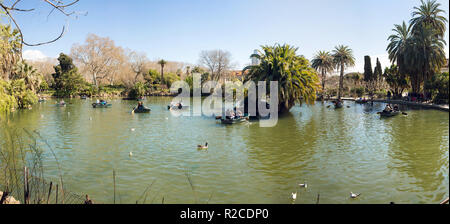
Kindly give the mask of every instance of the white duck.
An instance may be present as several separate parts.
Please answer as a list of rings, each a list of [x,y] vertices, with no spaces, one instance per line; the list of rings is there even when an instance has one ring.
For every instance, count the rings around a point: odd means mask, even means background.
[[[299,184],[299,187],[303,188],[307,188],[308,186],[306,181],[305,183],[301,184]]]
[[[350,192],[350,198],[354,198],[353,199],[357,198],[362,194],[358,193],[356,194],[352,192]]]
[[[199,145],[197,146],[199,150],[200,149],[208,149],[208,143],[207,141],[205,145]]]
[[[297,192],[293,193],[292,194],[291,196],[292,200],[296,200],[297,198]]]
[[[135,128],[131,128],[131,131],[134,132],[135,130]]]
[[[131,152],[129,152],[129,156],[132,157],[133,155],[133,153]]]

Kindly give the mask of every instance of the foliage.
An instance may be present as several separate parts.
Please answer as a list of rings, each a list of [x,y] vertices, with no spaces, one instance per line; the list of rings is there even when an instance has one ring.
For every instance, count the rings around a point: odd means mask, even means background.
[[[180,78],[177,74],[173,73],[167,73],[164,78],[164,83],[170,88],[171,85],[176,81],[180,80]]]
[[[322,91],[326,90],[325,89],[325,84],[327,73],[332,72],[334,69],[333,57],[329,52],[323,51],[319,51],[314,57],[312,61],[312,67],[316,69],[319,73],[320,71],[322,76],[321,78],[322,82]]]
[[[150,86],[156,84],[161,84],[161,77],[157,70],[151,69],[147,72],[149,73],[144,74],[144,79],[146,83],[146,84]]]
[[[348,46],[340,45],[333,50],[333,60],[334,64],[338,66],[338,69],[340,69],[340,76],[339,87],[338,98],[340,99],[342,95],[343,87],[343,83],[344,73],[345,67],[350,67],[355,65],[355,59],[353,55],[353,51]]]
[[[449,74],[450,73],[447,72],[443,73],[438,73],[433,76],[430,80],[425,83],[425,89],[429,91],[432,94],[433,102],[439,104],[448,104],[449,102]]]
[[[391,65],[391,67],[385,69],[383,76],[384,76],[385,80],[388,84],[394,96],[394,98],[399,98],[401,97],[404,90],[408,88],[409,84],[408,85],[408,80],[406,75],[400,73],[397,65]]]
[[[78,70],[73,63],[72,58],[62,53],[61,53],[58,59],[59,65],[54,67],[55,71],[56,72],[52,75],[54,79],[55,85],[54,83],[54,88],[58,97],[72,97],[78,94],[86,87],[86,83],[83,77],[79,74]]]
[[[376,88],[379,89],[381,81],[382,81],[383,75],[383,71],[381,65],[381,64],[378,58],[377,57],[376,66],[374,70],[374,73],[373,73],[375,81],[376,81],[376,86],[377,84]]]
[[[4,78],[4,79],[8,80],[13,71],[16,64],[20,59],[20,55],[22,48],[21,40],[19,31],[17,29],[13,29],[8,24],[7,26],[0,23],[0,78]]]
[[[16,98],[10,94],[10,83],[0,79],[0,112],[8,112],[12,110],[18,106],[18,104]]]
[[[164,81],[165,81],[164,76],[164,67],[167,63],[168,62],[162,59],[157,62],[161,67],[161,79],[159,79],[163,82],[160,84],[165,84]]]
[[[361,97],[363,96],[365,92],[365,88],[363,87],[356,87],[352,89],[351,92],[357,96],[357,97]]]
[[[27,108],[36,103],[37,103],[38,99],[35,93],[27,88],[24,79],[15,79],[17,80],[12,80],[9,86],[9,94],[15,97],[17,101],[17,104],[18,108]]]
[[[307,103],[313,103],[316,99],[316,93],[319,87],[319,79],[317,73],[310,65],[309,61],[302,56],[297,56],[297,50],[299,49],[286,44],[284,45],[277,44],[273,46],[262,46],[262,49],[257,56],[260,61],[260,65],[254,65],[244,68],[243,73],[249,71],[245,81],[249,80],[257,82],[258,81],[266,81],[268,84],[271,81],[278,81],[279,112],[287,112],[298,102],[302,99]],[[269,88],[266,89],[269,93]]]
[[[445,65],[445,42],[443,38],[446,28],[447,19],[445,17],[445,11],[439,8],[441,5],[434,0],[428,0],[425,2],[422,0],[420,7],[414,7],[409,27],[404,21],[402,25],[396,25],[393,30],[394,34],[388,37],[389,44],[387,48],[391,62],[396,63],[401,74],[407,74],[411,82],[412,91],[415,93],[420,93],[422,84],[428,80]]]
[[[129,97],[132,98],[139,98],[144,97],[148,89],[146,85],[145,84],[141,82],[137,82],[134,87],[133,87],[129,93]]]
[[[27,88],[34,92],[38,91],[40,86],[43,79],[42,75],[38,73],[36,69],[32,66],[23,61],[16,64],[14,71],[12,75],[12,79],[24,79],[26,84]]]

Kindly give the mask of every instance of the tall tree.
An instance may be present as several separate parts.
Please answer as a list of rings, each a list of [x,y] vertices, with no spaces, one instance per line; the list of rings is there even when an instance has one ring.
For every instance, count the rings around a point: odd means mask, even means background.
[[[428,26],[435,30],[437,36],[443,38],[446,31],[446,24],[448,21],[445,15],[446,12],[439,7],[442,5],[435,0],[429,0],[425,1],[421,0],[421,5],[418,7],[414,7],[414,10],[412,14],[413,18],[410,21],[411,26],[413,27],[413,31],[420,30],[423,26]]]
[[[6,80],[10,79],[14,69],[15,64],[20,61],[20,57],[22,46],[18,29],[12,29],[11,25],[6,26],[0,23],[0,78],[4,78]]]
[[[405,62],[411,71],[409,71],[413,91],[417,93],[420,92],[422,84],[429,79],[445,65],[446,61],[445,50],[444,51],[445,41],[438,35],[438,31],[429,26],[422,26],[413,32],[413,34],[405,51]]]
[[[168,62],[162,59],[158,61],[158,63],[161,67],[161,82],[164,86],[165,83],[164,80],[164,68],[167,63]]]
[[[374,70],[374,77],[376,84],[376,89],[379,89],[380,88],[383,76],[382,77],[383,73],[381,64],[378,57],[376,61],[376,66]]]
[[[316,92],[319,88],[319,79],[315,69],[312,68],[308,60],[302,56],[298,56],[297,51],[298,49],[286,44],[282,45],[277,44],[273,46],[262,46],[262,51],[257,56],[260,62],[258,65],[252,65],[245,68],[244,67],[243,74],[248,71],[245,81],[251,80],[255,82],[260,81],[264,81],[268,82],[273,81],[278,81],[278,87],[279,91],[278,95],[279,99],[279,105],[278,109],[280,113],[287,112],[298,102],[302,99],[308,103],[314,103],[316,99]]]
[[[325,85],[327,74],[328,73],[334,70],[333,57],[329,52],[325,51],[319,51],[314,57],[312,61],[312,67],[314,68],[321,73],[322,87],[322,91],[325,91]]]
[[[85,81],[74,64],[72,58],[62,53],[58,56],[59,65],[54,67],[55,73],[52,75],[54,79],[54,87],[56,90],[56,95],[59,97],[71,97],[80,92],[85,85]]]
[[[389,58],[392,63],[396,63],[400,72],[404,74],[410,73],[409,68],[405,61],[405,52],[410,44],[411,32],[411,27],[404,22],[400,25],[395,24],[392,30],[395,33],[388,37],[389,45],[388,43],[387,51],[389,55]]]
[[[365,61],[364,70],[364,79],[366,86],[367,91],[368,90],[369,95],[373,100],[373,95],[375,91],[376,87],[376,77],[372,69],[371,59],[370,56],[365,56],[364,61]]]
[[[201,64],[209,69],[210,73],[212,79],[216,81],[220,79],[225,77],[227,73],[231,68],[232,67],[231,62],[231,55],[229,52],[221,50],[213,50],[209,51],[202,51],[200,54],[200,64]]]
[[[91,74],[93,84],[97,87],[99,86],[99,82],[103,79],[106,79],[116,74],[120,67],[125,61],[126,54],[122,48],[115,45],[114,41],[109,38],[100,37],[94,34],[89,34],[86,39],[85,44],[82,45],[76,44],[72,47],[71,52],[72,57],[78,62],[82,64],[82,71]]]
[[[344,71],[346,67],[351,67],[355,65],[355,59],[353,55],[353,51],[348,46],[340,45],[333,50],[333,61],[340,71],[339,90],[338,95],[338,99],[341,99],[343,89],[343,85]]]
[[[134,82],[136,83],[137,82],[139,77],[141,76],[143,77],[145,73],[148,69],[148,61],[147,57],[145,53],[140,53],[133,51],[129,54],[129,57],[132,69],[135,74]]]

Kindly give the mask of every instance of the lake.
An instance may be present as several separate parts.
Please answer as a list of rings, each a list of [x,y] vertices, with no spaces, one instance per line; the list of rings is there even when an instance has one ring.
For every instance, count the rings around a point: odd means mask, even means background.
[[[278,125],[272,128],[260,128],[257,121],[229,126],[218,123],[213,117],[172,116],[166,107],[172,99],[167,97],[150,97],[143,102],[153,110],[150,114],[131,114],[135,101],[112,100],[113,108],[95,109],[91,106],[94,100],[66,100],[70,104],[65,107],[55,107],[55,99],[36,105],[33,109],[15,112],[7,117],[11,126],[18,129],[37,130],[52,147],[60,163],[66,189],[81,195],[87,194],[97,203],[113,203],[113,169],[116,173],[116,203],[134,203],[144,195],[144,191],[149,187],[146,203],[174,203],[315,203],[319,193],[321,203],[345,204],[350,203],[438,203],[449,195],[449,113],[435,110],[407,110],[408,115],[382,119],[376,113],[384,108],[384,104],[358,105],[353,102],[346,102],[343,109],[326,108],[331,104],[318,102],[314,105],[295,106],[290,113],[279,118]],[[43,154],[46,180],[58,180],[57,164],[48,148],[44,147]],[[197,145],[209,142],[209,150],[199,151]],[[349,199],[350,191],[362,194],[358,199]],[[291,202],[291,192],[298,192],[297,201]],[[308,182],[308,188],[299,188],[298,184]]]

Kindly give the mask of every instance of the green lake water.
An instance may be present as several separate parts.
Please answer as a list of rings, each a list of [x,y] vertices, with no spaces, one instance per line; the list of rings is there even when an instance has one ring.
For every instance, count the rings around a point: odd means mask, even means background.
[[[408,115],[382,119],[375,113],[383,109],[384,104],[360,105],[345,101],[345,108],[338,110],[326,107],[330,104],[319,102],[312,106],[295,106],[288,115],[280,117],[277,126],[272,128],[260,128],[257,121],[229,126],[220,125],[213,117],[172,116],[167,107],[172,98],[152,97],[143,102],[153,110],[150,114],[131,114],[135,101],[112,100],[112,109],[92,109],[93,100],[66,100],[71,104],[61,108],[54,105],[56,101],[50,101],[37,105],[31,110],[18,111],[8,116],[8,122],[13,128],[39,131],[52,147],[60,163],[66,189],[81,195],[88,194],[96,203],[113,203],[113,170],[116,170],[116,203],[136,203],[148,186],[154,182],[148,192],[146,203],[171,203],[293,203],[290,198],[292,192],[298,192],[298,198],[294,203],[315,203],[320,192],[320,203],[342,204],[347,203],[438,203],[449,195],[449,113],[432,110],[407,110]],[[57,165],[50,151],[44,147],[45,177],[50,180],[58,180]],[[208,151],[199,151],[196,146],[207,141],[210,145]],[[357,199],[349,199],[350,191],[363,194]],[[297,188],[298,184],[307,181],[308,189]],[[190,176],[195,192],[191,187],[186,175]]]

